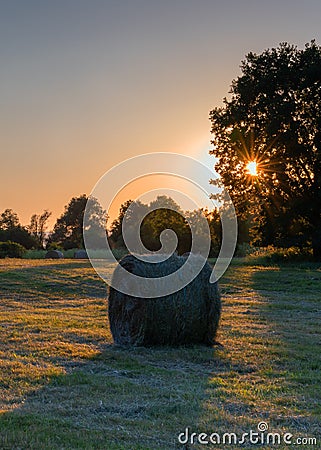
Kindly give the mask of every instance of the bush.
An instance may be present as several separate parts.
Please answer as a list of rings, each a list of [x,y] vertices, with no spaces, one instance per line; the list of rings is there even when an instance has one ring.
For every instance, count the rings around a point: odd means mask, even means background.
[[[257,263],[263,262],[261,263],[293,263],[313,260],[312,250],[307,248],[302,249],[298,247],[293,246],[288,248],[278,248],[271,246],[266,247],[257,249],[250,257],[255,259]]]
[[[42,259],[45,257],[46,251],[47,250],[27,250],[25,254],[23,256],[24,259]]]
[[[36,248],[39,244],[36,238],[29,233],[24,227],[18,226],[3,230],[2,228],[0,231],[0,242],[14,242],[19,244],[25,248],[25,249],[29,249]]]
[[[75,248],[70,248],[72,249],[65,250],[63,251],[64,257],[65,258],[70,259],[74,259],[74,256],[75,252],[79,249]],[[62,251],[61,249],[57,248],[55,249],[61,251]]]
[[[7,242],[0,242],[0,258],[10,257],[11,258],[22,258],[25,253],[26,253],[26,249],[21,245],[15,242],[9,241],[5,241]]]

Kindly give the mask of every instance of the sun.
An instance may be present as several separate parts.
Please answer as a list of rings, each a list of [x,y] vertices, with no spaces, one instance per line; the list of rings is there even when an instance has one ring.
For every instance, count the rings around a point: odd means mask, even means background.
[[[249,161],[246,166],[246,169],[249,175],[254,176],[258,176],[257,167],[257,163],[254,159],[253,161]]]

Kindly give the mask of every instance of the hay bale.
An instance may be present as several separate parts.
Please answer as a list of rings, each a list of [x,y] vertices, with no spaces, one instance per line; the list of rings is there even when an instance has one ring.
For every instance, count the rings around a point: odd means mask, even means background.
[[[109,291],[109,300],[108,311],[111,330],[115,344],[120,345],[146,346],[163,345],[201,344],[210,345],[214,343],[220,317],[221,305],[217,283],[208,283],[212,271],[211,267],[207,262],[197,277],[184,288],[170,295],[154,298],[139,298],[124,294],[111,287]],[[136,275],[146,277],[162,277],[176,271],[186,262],[186,258],[174,255],[164,262],[153,264],[139,260],[132,255],[127,255],[120,261],[120,265]],[[112,277],[117,277],[117,267]]]
[[[60,259],[64,257],[63,253],[61,251],[57,250],[50,250],[46,253],[45,258],[48,259]]]
[[[82,249],[78,249],[80,250],[76,250],[74,254],[74,258],[77,259],[88,259],[88,256],[86,250]]]

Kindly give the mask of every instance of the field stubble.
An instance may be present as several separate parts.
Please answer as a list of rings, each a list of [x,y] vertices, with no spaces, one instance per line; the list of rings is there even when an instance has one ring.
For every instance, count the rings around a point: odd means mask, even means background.
[[[320,330],[321,304],[321,272],[318,265],[286,266],[257,266],[244,262],[234,263],[220,282],[223,305],[222,319],[218,339],[223,346],[167,348],[118,348],[113,346],[107,319],[106,287],[86,261],[2,260],[0,264],[0,323],[1,331],[0,362],[1,366],[0,381],[0,449],[148,449],[203,448],[195,445],[180,446],[176,437],[188,427],[195,433],[234,432],[239,435],[257,427],[260,421],[268,422],[271,432],[289,432],[296,436],[317,437],[320,446],[321,380]],[[231,446],[208,446],[204,448],[236,448]]]

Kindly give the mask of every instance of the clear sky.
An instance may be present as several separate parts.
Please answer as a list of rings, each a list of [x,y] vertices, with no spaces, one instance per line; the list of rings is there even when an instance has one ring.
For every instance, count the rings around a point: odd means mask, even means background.
[[[222,104],[222,98],[227,95],[232,79],[239,75],[239,63],[249,51],[260,52],[285,40],[301,47],[313,38],[321,44],[321,2],[317,0],[298,1],[294,0],[225,0],[62,0],[0,0],[0,128],[1,169],[0,212],[9,207],[17,212],[23,224],[27,224],[32,214],[48,209],[53,212],[53,220],[62,213],[64,205],[74,196],[90,192],[97,180],[113,165],[138,154],[157,151],[171,151],[193,156],[209,165],[214,163],[208,155],[210,135],[209,110]]]

